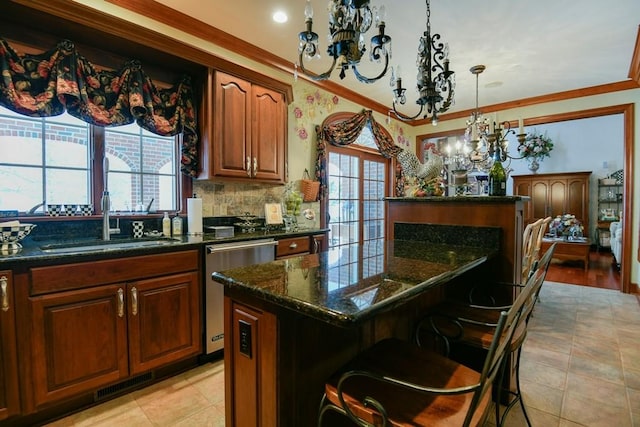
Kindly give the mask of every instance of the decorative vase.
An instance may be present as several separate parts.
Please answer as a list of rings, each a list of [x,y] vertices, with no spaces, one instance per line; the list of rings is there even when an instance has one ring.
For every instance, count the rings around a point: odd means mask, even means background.
[[[536,158],[535,157],[530,159],[528,166],[529,170],[533,173],[536,173],[540,166]]]

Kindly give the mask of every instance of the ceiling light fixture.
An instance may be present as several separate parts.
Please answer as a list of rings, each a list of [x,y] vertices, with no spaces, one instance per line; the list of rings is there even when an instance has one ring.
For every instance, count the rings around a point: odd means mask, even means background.
[[[438,122],[438,114],[446,111],[453,105],[454,99],[455,78],[454,72],[449,69],[449,50],[448,45],[440,41],[440,33],[431,35],[430,20],[430,1],[426,0],[427,15],[426,30],[420,38],[417,60],[418,71],[417,78],[417,89],[419,97],[416,102],[420,107],[419,112],[413,116],[408,116],[397,111],[397,104],[404,105],[406,101],[405,90],[402,86],[402,77],[398,66],[395,75],[392,68],[391,87],[396,86],[393,90],[393,112],[397,118],[403,121],[413,121],[423,115],[422,119],[426,119],[431,114],[431,120],[434,127]]]
[[[318,47],[318,34],[312,31],[313,13],[311,1],[307,0],[304,13],[305,17],[306,30],[299,33],[299,59],[295,67],[294,75],[297,79],[297,67],[310,78],[317,81],[328,79],[337,65],[340,69],[340,78],[344,79],[348,68],[352,69],[359,82],[372,83],[380,79],[386,74],[391,53],[391,37],[385,34],[385,27],[386,11],[384,5],[378,9],[369,7],[369,0],[329,0],[329,44],[327,52],[333,59],[332,65],[325,73],[315,74],[307,70],[304,64],[304,59],[309,60],[319,58]],[[371,38],[370,55],[370,61],[382,62],[384,58],[384,68],[376,77],[367,77],[362,75],[357,68],[366,50],[364,35],[369,29],[374,20],[379,33]]]
[[[284,23],[288,21],[288,17],[286,13],[283,11],[276,11],[273,15],[272,17],[275,22],[278,23]]]
[[[468,152],[469,159],[472,164],[481,168],[489,166],[494,152],[498,150],[502,161],[506,161],[507,158],[512,159],[521,159],[522,157],[509,156],[507,135],[511,134],[515,134],[515,130],[511,129],[511,125],[509,121],[505,121],[501,123],[497,121],[497,112],[494,116],[494,120],[491,121],[483,116],[478,106],[479,80],[479,75],[487,68],[483,65],[477,65],[470,68],[470,72],[476,76],[476,100],[475,109],[472,113],[470,119],[466,121],[467,128],[465,132],[465,139],[469,145]],[[520,128],[517,137],[519,144],[522,144],[525,140],[526,135],[523,130],[522,123],[520,121]]]

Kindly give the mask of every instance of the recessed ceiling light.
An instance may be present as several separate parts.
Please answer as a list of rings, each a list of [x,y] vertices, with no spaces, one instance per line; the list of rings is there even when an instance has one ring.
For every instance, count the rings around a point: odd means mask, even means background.
[[[288,18],[287,14],[285,12],[281,11],[276,11],[273,15],[273,20],[278,23],[282,23],[287,22]]]

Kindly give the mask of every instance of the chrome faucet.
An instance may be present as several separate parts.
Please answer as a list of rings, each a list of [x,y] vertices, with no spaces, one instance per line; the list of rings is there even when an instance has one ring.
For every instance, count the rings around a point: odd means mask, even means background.
[[[102,234],[103,240],[107,241],[110,240],[110,234],[120,234],[119,222],[119,218],[117,218],[116,223],[116,228],[110,228],[110,209],[111,205],[109,193],[108,188],[108,183],[107,178],[108,176],[109,164],[108,160],[105,156],[103,163],[103,169],[104,179],[103,177],[104,188],[101,201],[101,206],[103,219]]]
[[[111,229],[110,224],[110,199],[108,191],[104,191],[102,197],[101,204],[103,220],[102,234],[103,240],[107,241],[110,240],[110,234],[120,234],[119,218],[116,218],[116,227]]]

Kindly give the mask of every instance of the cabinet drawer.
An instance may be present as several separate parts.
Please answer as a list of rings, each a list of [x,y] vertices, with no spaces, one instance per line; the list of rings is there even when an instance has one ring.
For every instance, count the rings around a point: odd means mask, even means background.
[[[31,274],[32,284],[31,295],[35,295],[66,290],[79,289],[88,287],[134,280],[182,272],[198,270],[199,266],[199,258],[197,249],[187,251],[104,260],[92,262],[73,263],[54,266],[31,268]]]
[[[310,252],[310,240],[309,236],[302,236],[304,237],[289,238],[283,239],[278,241],[278,245],[276,251],[276,258],[286,257],[298,254],[306,253]]]

